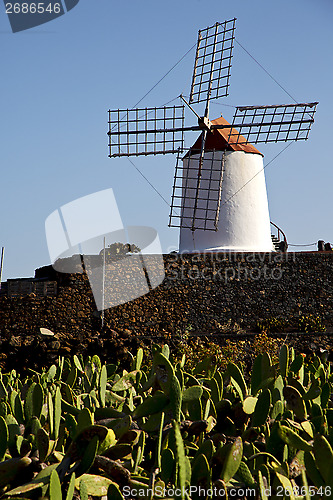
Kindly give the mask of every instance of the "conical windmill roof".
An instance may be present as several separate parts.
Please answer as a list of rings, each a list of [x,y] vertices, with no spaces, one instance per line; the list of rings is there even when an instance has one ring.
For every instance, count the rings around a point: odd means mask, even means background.
[[[221,116],[211,122],[214,125],[229,125],[229,128],[217,129],[213,129],[209,134],[208,132],[205,146],[205,150],[216,150],[243,151],[249,153],[264,155],[251,144],[249,143],[244,144],[236,143],[233,144],[233,140],[235,143],[238,137],[238,142],[246,142],[246,139],[241,135],[238,136],[236,129],[232,128],[230,123]],[[201,150],[201,134],[194,144],[191,149],[194,150]],[[228,140],[230,129],[232,134],[237,134],[235,135],[231,135],[229,143]]]

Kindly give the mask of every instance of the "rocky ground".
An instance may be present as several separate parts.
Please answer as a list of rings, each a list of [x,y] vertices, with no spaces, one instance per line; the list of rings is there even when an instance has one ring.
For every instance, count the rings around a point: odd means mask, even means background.
[[[59,356],[71,356],[75,354],[81,354],[85,357],[89,355],[98,354],[103,361],[109,362],[120,362],[124,368],[129,368],[131,360],[130,353],[135,353],[138,347],[148,348],[154,343],[162,344],[168,343],[174,355],[180,357],[184,352],[191,363],[195,362],[195,357],[203,355],[215,355],[218,364],[225,365],[231,360],[242,363],[246,367],[250,368],[255,355],[261,352],[269,352],[273,358],[277,353],[281,345],[285,342],[299,352],[320,354],[323,350],[327,350],[329,355],[333,360],[332,334],[316,334],[312,333],[292,334],[280,336],[278,334],[270,335],[260,333],[248,335],[240,333],[232,336],[215,334],[205,335],[189,334],[183,337],[177,336],[134,336],[130,330],[118,331],[105,328],[98,331],[94,331],[89,335],[78,335],[74,337],[65,333],[53,332],[54,335],[39,333],[31,335],[13,335],[9,338],[0,340],[0,366],[3,373],[15,369],[22,373],[27,373],[29,369],[40,370],[43,366],[48,367],[57,360]]]

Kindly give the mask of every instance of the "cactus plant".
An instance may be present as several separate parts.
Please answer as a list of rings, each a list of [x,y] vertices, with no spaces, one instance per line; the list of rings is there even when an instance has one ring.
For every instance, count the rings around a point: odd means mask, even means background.
[[[254,488],[261,499],[268,499],[270,488],[274,497],[278,488],[284,488],[292,499],[291,487],[303,488],[305,500],[313,496],[309,494],[315,488],[327,494],[333,480],[333,415],[331,395],[332,371],[328,358],[313,355],[309,358],[301,356],[285,345],[281,348],[278,365],[266,354],[257,355],[249,379],[236,364],[229,363],[226,372],[215,366],[213,356],[208,356],[191,369],[186,363],[186,356],[174,363],[174,355],[166,345],[154,347],[151,371],[145,363],[143,349],[132,355],[131,371],[120,370],[117,365],[103,364],[97,355],[88,356],[85,361],[81,355],[69,359],[61,357],[50,367],[21,380],[15,371],[0,376],[0,482],[6,490],[6,496],[64,498],[72,500],[75,484],[83,500],[93,493],[107,495],[111,499],[124,500],[120,489],[125,485],[142,489],[147,499],[155,497],[152,490],[158,486],[186,487],[192,484],[207,488],[216,485],[228,495],[232,489],[241,485]],[[36,462],[38,467],[46,467],[33,478]]]
[[[234,443],[230,447],[225,458],[221,474],[221,479],[226,483],[235,475],[239,467],[242,460],[243,452],[243,445],[241,437],[237,437]]]

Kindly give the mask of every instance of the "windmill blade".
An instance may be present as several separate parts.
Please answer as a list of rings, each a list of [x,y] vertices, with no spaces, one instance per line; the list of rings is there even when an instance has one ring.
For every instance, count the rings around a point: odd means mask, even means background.
[[[206,151],[204,159],[200,168],[201,154],[201,150],[197,149],[190,149],[183,159],[180,151],[177,157],[169,221],[169,227],[176,227],[187,228],[192,231],[199,229],[216,231],[217,229],[221,199],[222,184],[224,169],[224,155],[222,151]],[[197,174],[201,168],[200,176]]]
[[[154,108],[144,108],[109,110],[109,129],[108,133],[109,139],[109,157],[152,155],[171,153],[177,153],[179,148],[183,149],[184,145],[184,105],[179,106]]]
[[[190,96],[189,103],[207,102],[211,99],[227,96],[228,94],[232,55],[234,43],[234,34],[236,18],[221,23],[217,23],[210,27],[199,31]]]
[[[318,102],[306,103],[283,105],[257,106],[237,107],[234,116],[228,139],[229,144],[266,143],[273,142],[307,140],[312,125],[314,122],[314,116]]]

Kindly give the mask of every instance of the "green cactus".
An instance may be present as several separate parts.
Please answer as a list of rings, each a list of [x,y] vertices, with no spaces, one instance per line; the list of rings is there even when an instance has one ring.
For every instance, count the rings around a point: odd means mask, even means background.
[[[308,452],[304,452],[304,463],[306,468],[306,472],[308,476],[316,487],[318,488],[326,486],[325,485],[325,481],[322,476],[319,470],[314,457],[313,453]]]
[[[143,359],[143,349],[141,348],[139,348],[134,359],[134,364],[133,369],[136,370],[140,370]]]
[[[215,406],[221,399],[222,395],[220,387],[219,382],[216,377],[218,373],[217,371],[214,376],[214,378],[208,379],[205,380],[205,384],[209,387],[210,391],[210,397],[214,404]],[[222,393],[223,391],[223,379],[222,381]]]
[[[80,484],[79,493],[80,491],[80,500],[89,500],[88,491],[88,489],[85,481],[81,481]]]
[[[145,446],[146,437],[144,432],[141,432],[138,441],[137,445],[134,450],[133,449],[132,455],[134,462],[134,468],[133,470],[135,474],[138,470],[139,466],[144,458]],[[160,454],[156,455],[159,459],[160,455]],[[160,463],[158,466],[159,466],[160,469]],[[117,445],[120,446],[122,445]]]
[[[320,473],[324,479],[328,485],[331,478],[332,478],[333,470],[333,451],[331,446],[327,439],[323,435],[316,434],[314,438],[314,442],[313,446],[315,459],[315,462]]]
[[[89,471],[94,462],[97,452],[100,441],[98,435],[95,435],[89,442],[84,452],[80,462],[78,466],[75,471],[77,477],[78,477],[85,473]]]
[[[127,373],[120,378],[112,387],[112,391],[117,392],[121,392],[131,388],[135,383],[136,381],[136,376],[138,372],[138,370],[134,370],[133,372]]]
[[[113,430],[112,429],[108,429],[107,434],[104,440],[99,443],[98,450],[98,454],[102,455],[103,454],[117,443],[117,439]]]
[[[42,494],[46,494],[48,487],[49,489],[50,478],[52,471],[57,468],[58,464],[52,464],[41,471],[37,475],[31,482],[25,484],[15,488],[11,490],[6,493],[8,495],[20,495],[26,493],[28,493],[32,491],[41,489]]]
[[[276,477],[278,481],[282,487],[284,492],[285,492],[287,497],[291,500],[295,500],[294,490],[289,478],[286,476],[284,471],[280,469],[279,471],[277,470],[275,471]]]
[[[245,382],[244,377],[238,366],[233,363],[229,363],[227,369],[228,372],[231,378],[231,382],[235,387],[242,401],[247,395],[247,387]]]
[[[247,396],[244,400],[242,404],[243,410],[246,414],[250,415],[254,413],[258,398],[250,396]]]
[[[91,496],[98,497],[107,496],[110,485],[115,484],[113,481],[108,478],[99,475],[89,474],[84,474],[79,477],[75,479],[75,485],[76,489],[81,490],[81,484],[84,482],[87,494]]]
[[[65,500],[72,500],[74,494],[75,486],[75,478],[76,480],[75,472],[73,472],[70,477],[70,479],[67,491]]]
[[[286,378],[288,374],[289,368],[288,370],[289,360],[289,351],[287,345],[283,344],[281,347],[279,355],[279,362],[280,370],[282,377]]]
[[[198,421],[202,419],[203,415],[203,411],[201,399],[197,399],[189,402],[185,405],[187,409],[189,416],[192,421]]]
[[[0,444],[0,462],[4,459],[8,445],[9,433],[6,421],[5,420],[1,415],[0,418],[0,437],[1,435]]]
[[[176,463],[173,451],[169,448],[167,448],[162,451],[161,458],[161,478],[167,485],[169,482],[174,472]]]
[[[256,482],[247,464],[242,460],[239,465],[239,467],[237,471],[237,475],[245,485],[249,487],[253,487],[256,486]]]
[[[192,401],[200,399],[203,393],[203,388],[199,385],[194,385],[184,390],[182,394],[182,399],[184,403],[192,402]]]
[[[283,392],[284,397],[287,403],[287,408],[294,412],[298,419],[302,420],[302,421],[306,419],[307,413],[305,403],[299,391],[295,388],[289,385],[284,387]]]
[[[107,377],[107,369],[105,365],[103,365],[100,372],[99,381],[99,400],[102,407],[105,407],[105,397],[106,393]]]
[[[66,383],[68,386],[72,387],[75,385],[77,378],[78,374],[78,370],[76,366],[74,365],[73,365],[69,373],[67,378]]]
[[[166,359],[169,359],[170,355],[170,349],[168,345],[169,344],[164,344],[162,347],[161,352]]]
[[[46,374],[46,378],[47,382],[51,383],[54,379],[56,375],[57,369],[56,365],[53,364],[49,369]]]
[[[156,375],[156,380],[160,386],[163,392],[169,396],[172,383],[175,376],[174,368],[170,362],[162,353],[158,353],[154,356],[153,365],[153,369]]]
[[[282,401],[280,400],[278,401],[276,401],[271,411],[271,418],[275,420],[276,419],[283,414],[284,410],[284,405]]]
[[[39,461],[44,463],[49,453],[50,439],[48,434],[43,428],[39,428],[36,435],[36,440],[39,456]]]
[[[53,470],[51,474],[50,479],[49,492],[50,500],[60,500],[62,499],[62,495],[61,486],[60,480],[56,470]]]
[[[297,355],[294,360],[290,365],[289,370],[295,374],[299,372],[302,367],[304,362],[304,357],[301,355]]]
[[[102,493],[113,499],[124,500],[119,487],[126,484],[143,489],[147,500],[153,496],[148,485],[175,486],[197,484],[207,487],[211,484],[211,477],[221,477],[212,483],[225,491],[245,485],[257,489],[260,498],[268,499],[268,488],[272,485],[273,497],[278,485],[289,489],[293,481],[304,488],[304,500],[311,498],[311,487],[333,487],[333,412],[330,401],[333,378],[329,362],[314,355],[307,359],[283,345],[279,357],[280,372],[267,354],[258,355],[254,361],[249,391],[245,382],[247,378],[235,364],[230,363],[224,374],[213,365],[213,357],[204,358],[191,373],[184,371],[185,357],[174,366],[169,347],[155,348],[152,370],[149,375],[143,361],[143,350],[132,356],[131,372],[122,371],[115,365],[102,365],[99,357],[91,355],[84,363],[81,354],[71,361],[62,357],[53,365],[23,379],[14,371],[0,376],[3,398],[0,403],[0,476],[2,467],[6,496],[34,497],[41,496],[73,498],[75,481],[83,499],[90,495],[89,481],[96,478],[94,493]],[[15,477],[11,480],[17,486],[9,492],[10,483],[6,482],[21,459],[30,453],[34,462],[27,466],[27,478],[37,459],[47,467],[29,482],[18,487]],[[86,473],[93,464],[104,472],[101,477]],[[102,489],[97,489],[97,482],[105,480],[111,482]],[[151,476],[151,466],[160,469]],[[16,475],[21,482],[25,472]]]
[[[284,383],[283,379],[281,375],[279,375],[274,382],[273,392],[272,393],[273,399],[273,403],[275,403],[277,401],[283,401],[283,393]]]
[[[112,429],[113,429],[118,440],[120,438],[126,433],[127,433],[131,426],[132,422],[132,418],[128,415],[125,416],[121,418],[118,418],[114,419],[108,423],[108,427]]]
[[[78,434],[85,428],[90,426],[93,425],[94,421],[93,416],[91,412],[88,408],[83,408],[78,415],[77,419],[77,423],[76,432]]]
[[[55,392],[53,409],[54,413],[53,430],[53,436],[51,433],[51,438],[55,439],[54,440],[58,439],[61,417],[61,394],[60,389],[61,388],[57,387]]]
[[[328,404],[330,397],[332,390],[331,392],[331,387],[329,383],[327,382],[325,382],[322,387],[320,398],[321,402],[321,406],[322,408],[326,408]]]
[[[207,458],[204,454],[199,454],[193,462],[191,477],[191,486],[197,486],[203,488],[206,492],[211,486],[211,470]],[[192,499],[196,500],[200,499],[199,491],[192,493]]]
[[[259,495],[261,500],[269,500],[269,497],[266,492],[268,491],[267,485],[268,484],[264,482],[264,477],[261,471],[262,470],[258,470],[258,475],[259,491]]]
[[[95,412],[94,413],[95,419],[98,420],[110,418],[115,418],[115,419],[119,418],[123,418],[125,415],[124,413],[114,408],[110,407],[105,407],[103,408],[96,408]],[[79,411],[76,411],[75,415],[79,415]],[[69,411],[68,408],[67,411]]]
[[[298,434],[288,427],[283,425],[279,425],[278,432],[278,433],[282,440],[283,441],[287,444],[298,450],[308,451],[312,451],[313,448],[311,444],[310,444],[298,435]]]
[[[178,484],[181,490],[180,497],[183,500],[184,500],[185,496],[185,490],[187,474],[187,461],[186,461],[184,445],[179,426],[179,424],[174,419],[173,424],[175,438],[176,456],[175,455],[176,461],[176,465],[178,472]]]
[[[157,445],[156,456],[156,464],[159,469],[161,469],[161,458],[162,446],[163,430],[165,414],[162,411],[161,413],[159,429]]]
[[[262,377],[262,354],[260,354],[256,356],[256,357],[253,364],[251,376],[251,391],[252,397],[256,395],[261,384],[263,380]]]
[[[253,414],[252,419],[252,427],[259,427],[265,423],[269,414],[270,410],[271,402],[271,393],[269,389],[264,389],[259,395],[257,401]]]
[[[302,490],[305,491],[304,498],[304,500],[311,500],[311,496],[310,493],[307,479],[305,470],[303,470],[301,471],[302,481]]]
[[[156,391],[153,396],[149,396],[134,410],[133,414],[133,418],[139,418],[148,416],[153,414],[158,413],[164,409],[169,403],[169,398],[164,392],[160,391]]]
[[[6,426],[7,424],[8,434],[8,448],[12,456],[18,456],[19,454],[16,444],[16,436],[17,436],[21,435],[20,428],[16,419],[10,414],[8,414],[5,418]]]
[[[195,460],[197,456],[201,454],[205,455],[208,461],[209,462],[212,458],[216,450],[216,449],[212,440],[210,439],[206,439],[201,445],[198,449],[194,457],[194,461]]]
[[[271,377],[272,375],[272,361],[270,356],[269,353],[265,352],[262,355],[261,362],[261,366],[262,380],[265,380]]]
[[[13,390],[11,394],[11,404],[12,412],[16,419],[19,424],[24,424],[25,421],[24,416],[24,411],[21,399],[20,394]]]
[[[171,378],[171,383],[169,395],[170,399],[170,406],[172,411],[173,417],[175,421],[179,422],[180,420],[182,401],[182,395],[180,383],[179,383],[178,379],[174,373]]]
[[[228,450],[227,454],[224,461],[220,478],[226,483],[228,483],[230,479],[234,477],[239,467],[242,460],[243,452],[243,445],[241,437],[237,437],[235,441]]]
[[[6,486],[16,479],[23,471],[25,469],[31,464],[31,459],[27,457],[21,458],[14,458],[8,459],[0,463],[0,488]]]
[[[87,472],[93,463],[96,455],[99,444],[104,441],[108,433],[108,429],[106,427],[98,425],[93,425],[86,428],[79,433],[71,443],[62,461],[58,466],[57,471],[61,479],[65,475],[71,463],[75,462],[79,462],[75,471],[77,477]]]
[[[117,484],[111,482],[108,489],[107,498],[109,500],[124,500],[124,498]]]
[[[42,410],[43,402],[44,397],[43,390],[40,384],[33,382],[29,388],[26,396],[24,408],[26,420],[31,420],[33,416],[39,418]]]

